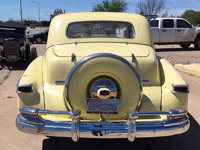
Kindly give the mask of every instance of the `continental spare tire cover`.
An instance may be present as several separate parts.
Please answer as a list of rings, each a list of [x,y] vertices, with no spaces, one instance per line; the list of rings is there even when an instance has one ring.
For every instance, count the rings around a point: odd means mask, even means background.
[[[110,114],[102,115],[103,119],[108,120],[120,120],[127,119],[127,110],[135,110],[139,103],[140,103],[142,91],[142,87],[140,78],[138,74],[133,67],[128,61],[123,58],[113,54],[105,53],[101,53],[97,54],[94,54],[86,57],[81,60],[73,66],[68,75],[66,80],[65,87],[65,97],[67,102],[69,103],[73,110],[76,109],[81,111],[80,118],[88,120],[96,120],[100,119],[100,114],[86,114],[86,98],[95,98],[96,95],[99,98],[110,99],[114,98],[115,99],[119,99],[118,114]],[[97,92],[95,96],[94,96],[91,91],[96,85],[102,83],[100,82],[105,82],[110,87],[106,87],[106,85],[97,85],[104,89],[108,89],[112,86],[115,90],[114,94],[104,94],[100,98]]]

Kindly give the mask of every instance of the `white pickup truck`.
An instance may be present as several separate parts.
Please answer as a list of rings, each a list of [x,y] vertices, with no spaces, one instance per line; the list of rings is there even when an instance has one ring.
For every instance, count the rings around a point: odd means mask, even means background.
[[[154,44],[159,44],[157,45],[166,44],[178,44],[182,47],[184,48],[188,48],[191,44],[194,44],[195,49],[200,49],[200,28],[194,26],[187,21],[181,18],[154,18],[156,19],[151,19],[149,22],[152,34],[152,37]]]

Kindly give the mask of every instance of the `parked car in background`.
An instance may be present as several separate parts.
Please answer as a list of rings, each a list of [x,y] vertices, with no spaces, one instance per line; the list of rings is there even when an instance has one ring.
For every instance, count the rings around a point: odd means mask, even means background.
[[[0,23],[0,61],[3,60],[5,60],[9,62],[15,62],[21,60],[26,60],[26,61],[35,59],[37,57],[37,53],[35,48],[30,50],[30,46],[28,42],[26,42],[26,37],[25,30],[26,32],[26,27],[20,24],[12,23]]]
[[[39,33],[29,35],[28,37],[28,41],[32,43],[36,42],[38,44],[42,44],[42,43],[47,41],[48,33],[49,29],[48,29],[44,31]]]
[[[38,24],[32,24],[31,23],[30,28],[34,29],[39,26],[38,25]]]
[[[154,18],[156,19],[151,19],[149,23],[150,23],[151,33],[152,31],[152,37],[154,44],[162,45],[163,44],[178,44],[183,48],[187,48],[192,44],[194,44],[195,49],[200,49],[200,28],[194,26],[183,18]]]
[[[139,15],[120,13],[76,13],[70,14],[59,15],[53,18],[50,27],[48,39],[44,56],[39,57],[32,62],[22,76],[17,85],[17,93],[18,113],[16,121],[16,126],[20,131],[32,134],[60,137],[71,137],[75,142],[80,138],[126,138],[130,141],[134,141],[135,138],[152,137],[169,136],[186,132],[189,128],[190,124],[187,113],[188,93],[188,86],[172,65],[162,58],[157,58],[151,38],[151,33],[148,22],[145,17]],[[82,27],[89,24],[95,28],[90,28],[91,33],[89,36]],[[107,29],[102,27],[107,24],[112,31],[111,34],[106,34]],[[100,27],[102,32],[97,31],[96,27]]]

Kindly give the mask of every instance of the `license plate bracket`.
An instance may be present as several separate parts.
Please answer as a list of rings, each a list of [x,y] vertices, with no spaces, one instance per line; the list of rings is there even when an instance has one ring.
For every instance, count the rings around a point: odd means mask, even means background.
[[[118,112],[119,100],[117,99],[103,99],[93,98],[89,98],[87,99],[86,110],[88,114],[118,114]]]

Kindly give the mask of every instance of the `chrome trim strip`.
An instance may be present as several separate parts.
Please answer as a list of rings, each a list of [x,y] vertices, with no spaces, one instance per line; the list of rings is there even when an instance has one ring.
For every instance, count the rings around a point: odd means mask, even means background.
[[[142,95],[142,83],[139,75],[135,70],[133,66],[125,59],[117,55],[109,53],[96,53],[98,54],[93,54],[85,57],[78,62],[72,67],[67,76],[65,84],[65,96],[67,101],[68,101],[67,98],[67,92],[69,81],[73,73],[76,69],[77,68],[82,64],[92,59],[102,57],[106,57],[113,58],[119,60],[124,63],[132,69],[132,70],[135,74],[139,83],[140,89],[140,97],[139,101],[141,101]]]
[[[31,115],[46,114],[51,114],[66,115],[70,115],[71,113],[67,111],[56,111],[44,110],[40,110],[36,108],[20,108],[19,111],[20,109],[20,113]]]
[[[66,82],[61,80],[56,80],[55,83],[58,84],[64,84]]]
[[[149,115],[156,115],[154,114],[166,115],[167,113],[167,118],[162,121],[146,122],[136,122],[139,115],[147,115],[148,113],[144,113],[138,112],[134,110],[127,111],[128,119],[126,123],[104,122],[105,121],[100,122],[96,122],[80,123],[80,110],[73,110],[69,112],[60,112],[56,111],[40,110],[36,108],[20,108],[21,114],[18,114],[16,121],[16,125],[19,130],[27,133],[36,134],[40,134],[48,136],[68,137],[72,137],[73,141],[78,141],[79,137],[94,138],[128,138],[129,141],[133,141],[137,137],[151,137],[168,136],[178,134],[185,132],[189,129],[190,123],[189,118],[185,113],[186,109],[169,110],[168,112],[150,112]],[[37,115],[40,113],[59,114],[64,114],[69,115],[72,121],[64,122],[59,122],[47,120],[41,120],[39,116],[36,118],[31,118],[32,114]],[[171,118],[171,115],[176,116],[176,114],[181,118],[174,118],[176,119]],[[23,114],[31,114],[30,117]]]
[[[21,113],[29,115],[38,115],[39,109],[35,108],[19,108],[20,113]]]
[[[20,120],[18,121],[20,121],[27,124],[36,125],[44,126],[45,124],[45,123],[41,121],[37,118],[32,118],[28,117],[18,114],[17,118]]]
[[[142,80],[142,83],[149,83],[149,80]]]
[[[186,124],[188,122],[189,118],[186,114],[186,117],[184,121],[176,122],[173,123],[172,121],[165,122],[163,125],[165,127],[178,126],[179,125]]]
[[[186,115],[187,115],[188,110],[184,108],[185,109],[172,109],[168,111],[162,111],[146,112],[137,112],[134,110],[129,110],[127,113],[129,117],[130,115],[131,114],[135,115],[136,112],[137,116],[145,116],[162,115],[167,115],[171,117]],[[37,108],[26,108],[20,107],[22,108],[19,108],[20,113],[22,113],[30,115],[47,114],[51,114],[68,115],[72,116],[74,115],[79,114],[81,113],[77,110],[75,111],[73,110],[69,112],[70,111],[58,111],[44,110],[40,110]],[[77,111],[79,113],[74,113]],[[131,117],[133,117],[132,115]]]
[[[100,44],[107,43],[120,43],[118,44],[125,43],[126,44],[125,42],[129,43],[128,44],[134,44],[147,46],[152,47],[151,45],[139,43],[132,42],[128,42],[127,41],[123,42],[117,41],[119,42],[109,41],[111,42],[107,41],[98,41],[88,42],[84,41],[86,42],[79,42],[81,41],[77,42],[65,43],[60,44],[56,44],[48,46],[45,50],[47,50],[49,48],[56,46],[60,46],[70,44],[75,44],[76,45],[80,43],[81,44],[96,43],[102,43]]]

